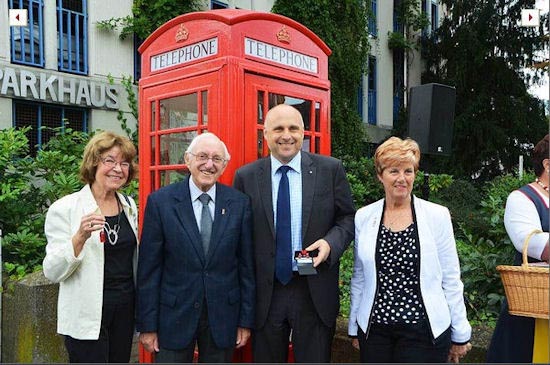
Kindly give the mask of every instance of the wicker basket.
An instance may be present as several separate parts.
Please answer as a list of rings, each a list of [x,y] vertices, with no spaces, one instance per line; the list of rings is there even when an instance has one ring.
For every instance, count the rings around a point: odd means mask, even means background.
[[[529,241],[534,234],[543,232],[539,230],[533,230],[525,239],[523,245],[523,262],[521,266],[498,265],[497,269],[500,273],[508,303],[510,314],[514,315],[538,318],[549,319],[550,275],[549,267],[536,267],[528,265],[527,256],[527,250]]]

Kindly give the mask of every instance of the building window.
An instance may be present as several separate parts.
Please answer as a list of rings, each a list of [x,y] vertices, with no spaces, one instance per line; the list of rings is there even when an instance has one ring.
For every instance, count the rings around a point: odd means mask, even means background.
[[[58,69],[61,71],[87,75],[88,71],[88,50],[87,39],[88,33],[87,4],[87,0],[57,0],[58,24],[57,30],[58,32]]]
[[[371,0],[371,16],[369,19],[368,28],[369,34],[375,37],[377,36],[377,0]]]
[[[368,63],[368,102],[368,123],[376,126],[377,116],[377,81],[376,72],[377,74],[376,65],[376,57],[370,56]]]
[[[9,9],[28,9],[28,26],[24,27],[10,27],[11,51],[11,59],[12,63],[23,64],[31,66],[44,67],[45,63],[44,56],[43,27],[43,0],[9,0]]]
[[[404,70],[404,49],[394,49],[392,53],[393,71],[393,126],[397,124],[402,103],[403,98]],[[404,35],[404,27],[400,20],[399,11],[403,5],[401,0],[393,0],[393,31]]]
[[[402,4],[402,0],[394,0],[393,7],[393,31],[396,32],[404,33],[404,27],[402,23],[401,25],[399,14],[399,9],[401,8]]]
[[[438,9],[437,2],[432,0],[431,7],[431,30],[432,32],[436,30],[437,29],[439,24],[438,13]]]
[[[393,118],[393,122],[395,126],[398,121],[399,117],[399,113],[403,105],[404,95],[404,84],[405,76],[404,78],[405,68],[405,55],[403,50],[394,50],[393,55]]]
[[[421,13],[426,16],[428,16],[427,11],[427,0],[422,0],[421,3]],[[428,27],[424,28],[423,28],[421,32],[422,37],[426,37],[428,32]]]
[[[88,113],[87,109],[81,108],[69,108],[47,104],[40,103],[24,102],[13,100],[14,116],[14,127],[20,128],[28,126],[33,128],[26,134],[29,141],[30,153],[33,157],[40,148],[56,133],[50,128],[62,128],[69,127],[74,130],[87,131],[87,125]]]
[[[211,1],[211,8],[212,10],[219,9],[226,9],[228,8],[228,4],[220,1],[212,0]]]

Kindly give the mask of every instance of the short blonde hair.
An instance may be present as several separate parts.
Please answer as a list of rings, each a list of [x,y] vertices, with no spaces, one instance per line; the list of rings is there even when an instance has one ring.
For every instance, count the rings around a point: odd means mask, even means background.
[[[409,138],[403,140],[397,137],[391,137],[380,145],[376,150],[374,160],[376,171],[380,176],[386,167],[402,163],[412,163],[416,172],[418,170],[420,159],[420,150],[417,142]]]
[[[130,163],[128,174],[128,178],[124,186],[128,186],[131,181],[136,177],[138,171],[138,167],[134,160],[137,154],[136,148],[133,144],[127,137],[121,136],[109,131],[103,131],[96,134],[90,139],[85,148],[82,161],[80,167],[80,177],[81,181],[90,185],[94,183],[97,169],[102,154],[115,146],[120,148],[123,159]]]

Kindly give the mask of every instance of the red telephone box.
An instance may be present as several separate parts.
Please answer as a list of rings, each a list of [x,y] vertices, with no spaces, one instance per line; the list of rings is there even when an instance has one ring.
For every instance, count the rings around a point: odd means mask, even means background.
[[[184,153],[193,138],[204,131],[213,132],[224,141],[232,157],[221,179],[221,183],[231,184],[235,170],[242,165],[267,155],[268,149],[263,137],[264,116],[271,107],[282,103],[294,105],[302,114],[305,127],[304,150],[330,155],[330,83],[328,79],[328,57],[331,52],[324,42],[306,27],[286,17],[270,13],[242,10],[224,9],[186,14],[172,19],[157,29],[139,48],[142,59],[142,76],[139,83],[139,97],[140,227],[148,194],[163,186],[183,179],[188,173],[184,160]],[[238,362],[249,362],[253,359],[241,351],[235,353]],[[140,349],[140,362],[150,362],[151,356]]]

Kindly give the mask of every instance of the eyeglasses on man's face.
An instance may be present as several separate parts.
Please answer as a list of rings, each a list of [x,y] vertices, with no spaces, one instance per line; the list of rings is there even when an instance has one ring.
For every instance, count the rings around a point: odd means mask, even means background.
[[[120,167],[125,170],[129,169],[130,165],[130,163],[126,161],[123,161],[119,162],[110,157],[105,157],[107,158],[100,158],[103,164],[109,168],[114,168],[118,163]]]
[[[208,154],[204,153],[200,153],[196,154],[191,152],[187,152],[190,154],[194,156],[196,160],[197,161],[201,163],[206,163],[209,159],[210,161],[211,159],[214,164],[221,165],[225,163],[226,159],[216,155],[211,157]]]

